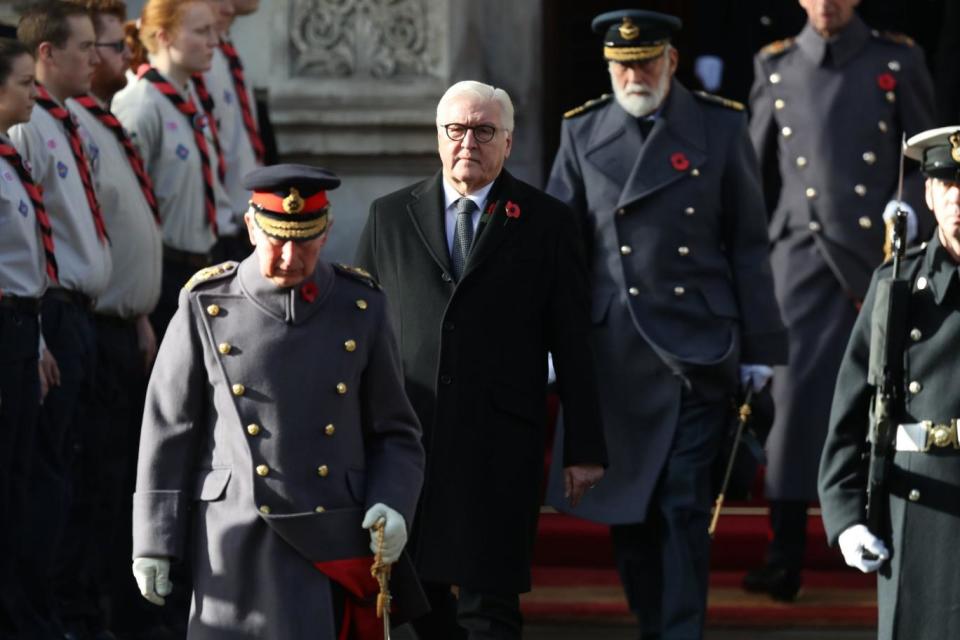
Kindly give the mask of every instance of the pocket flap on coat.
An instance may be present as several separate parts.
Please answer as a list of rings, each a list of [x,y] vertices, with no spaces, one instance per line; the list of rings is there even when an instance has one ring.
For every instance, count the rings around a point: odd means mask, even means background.
[[[195,491],[195,499],[203,501],[215,501],[222,498],[228,483],[231,476],[231,468],[218,468],[205,471],[206,473],[201,472],[197,479]]]

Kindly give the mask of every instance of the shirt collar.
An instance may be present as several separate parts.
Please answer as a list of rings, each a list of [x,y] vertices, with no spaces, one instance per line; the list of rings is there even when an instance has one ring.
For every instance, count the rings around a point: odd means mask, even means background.
[[[819,66],[823,64],[828,50],[830,51],[833,65],[842,66],[854,56],[870,38],[870,30],[855,12],[849,24],[839,33],[829,39],[825,38],[814,29],[809,21],[796,39],[799,47],[809,59]]]
[[[476,211],[482,211],[489,193],[492,188],[495,181],[489,183],[483,187],[471,193],[464,196],[457,192],[453,187],[449,185],[446,179],[442,179],[445,201],[445,210],[450,208],[454,203],[462,197],[466,197],[470,199],[475,203],[477,207]]]

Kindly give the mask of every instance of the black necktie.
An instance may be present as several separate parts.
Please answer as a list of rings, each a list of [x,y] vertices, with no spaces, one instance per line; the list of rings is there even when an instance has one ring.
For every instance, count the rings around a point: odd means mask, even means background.
[[[472,222],[472,214],[476,208],[476,204],[471,199],[464,197],[454,202],[457,214],[452,255],[452,266],[456,280],[459,281],[463,273],[470,251],[474,235],[474,230]]]

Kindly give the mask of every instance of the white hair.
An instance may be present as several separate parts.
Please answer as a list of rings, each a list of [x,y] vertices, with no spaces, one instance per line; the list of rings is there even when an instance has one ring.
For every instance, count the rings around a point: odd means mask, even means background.
[[[458,82],[447,89],[441,98],[437,106],[437,125],[446,124],[440,122],[440,115],[444,107],[449,103],[460,97],[467,96],[486,101],[493,100],[499,104],[501,113],[502,127],[512,133],[514,126],[514,108],[507,91],[476,81],[467,80]]]

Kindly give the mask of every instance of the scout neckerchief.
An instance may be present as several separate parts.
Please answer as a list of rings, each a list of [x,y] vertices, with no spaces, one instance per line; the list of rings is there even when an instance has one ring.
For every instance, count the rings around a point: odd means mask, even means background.
[[[265,148],[256,123],[253,116],[245,81],[244,68],[235,48],[229,40],[221,39],[220,46],[222,51],[227,58],[233,79],[235,92],[240,106],[244,126],[257,160],[260,164],[264,164],[265,154]]]
[[[214,115],[214,101],[207,90],[205,82],[202,75],[198,73],[192,75],[191,78],[199,99],[203,108],[206,120],[211,132],[214,146],[217,153],[217,171],[219,179],[222,183],[225,178],[226,163],[219,138],[218,125],[217,121]]]
[[[34,181],[17,150],[10,144],[0,138],[0,156],[8,161],[14,168],[33,206],[43,245],[46,259],[46,271],[52,284],[58,284],[58,268],[54,251],[54,242],[51,224],[43,203],[41,191]]]
[[[60,122],[67,136],[69,144],[94,222],[99,239],[105,243],[109,241],[100,206],[96,196],[77,126],[68,110],[55,101],[41,84],[37,82],[36,86],[38,95],[36,104],[45,110],[54,118]]]
[[[114,134],[124,151],[132,170],[138,181],[144,197],[148,204],[158,225],[161,224],[157,201],[150,178],[145,169],[142,159],[118,120],[111,112],[104,108],[91,95],[86,95],[74,98],[75,102],[83,107],[98,119],[101,124]]]
[[[195,142],[201,162],[204,185],[204,205],[207,221],[215,235],[217,231],[217,222],[212,170],[206,138],[198,119],[199,115],[196,107],[192,100],[184,100],[176,88],[172,85],[154,68],[147,65],[142,65],[137,75],[152,83],[157,90],[168,98],[173,105],[182,113],[189,123],[194,135]]]

